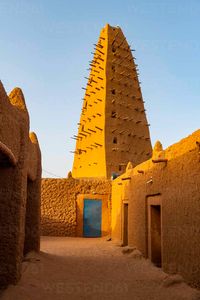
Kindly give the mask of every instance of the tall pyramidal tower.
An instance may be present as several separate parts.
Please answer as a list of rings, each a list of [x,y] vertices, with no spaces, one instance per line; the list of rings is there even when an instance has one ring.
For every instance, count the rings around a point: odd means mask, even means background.
[[[135,166],[151,157],[152,150],[149,132],[149,125],[147,122],[141,90],[137,72],[137,66],[134,61],[132,51],[125,38],[122,31],[119,27],[112,27],[107,24],[101,31],[98,42],[95,46],[93,59],[90,63],[90,72],[87,85],[85,91],[79,125],[78,132],[74,137],[76,140],[76,146],[72,174],[73,178],[110,178],[113,173],[121,174],[125,171],[127,163],[130,162]]]

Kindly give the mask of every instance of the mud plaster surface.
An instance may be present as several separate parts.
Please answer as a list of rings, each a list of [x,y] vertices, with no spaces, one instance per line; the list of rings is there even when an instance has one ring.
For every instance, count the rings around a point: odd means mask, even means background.
[[[42,186],[41,209],[41,231],[42,235],[49,236],[76,236],[76,227],[77,223],[76,216],[76,204],[77,196],[81,194],[94,194],[111,195],[111,182],[108,180],[82,180],[70,178],[71,179],[52,179],[48,178],[42,180]]]

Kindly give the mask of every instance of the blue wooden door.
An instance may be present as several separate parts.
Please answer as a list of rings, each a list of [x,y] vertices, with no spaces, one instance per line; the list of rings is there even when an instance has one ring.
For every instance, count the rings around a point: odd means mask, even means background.
[[[102,200],[94,199],[93,200],[89,199],[84,199],[84,203],[83,222],[83,236],[86,237],[101,237],[101,228],[102,210]]]

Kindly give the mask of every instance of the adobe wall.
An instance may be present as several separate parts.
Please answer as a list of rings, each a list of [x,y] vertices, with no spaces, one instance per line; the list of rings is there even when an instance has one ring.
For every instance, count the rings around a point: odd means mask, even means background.
[[[155,148],[153,160],[158,161],[160,160],[164,162],[153,163],[152,160],[147,161],[133,169],[129,169],[124,175],[114,181],[113,186],[112,204],[115,208],[112,212],[113,239],[122,240],[122,230],[117,218],[120,220],[121,208],[124,198],[129,200],[129,224],[128,228],[129,236],[129,246],[135,246],[147,257],[148,252],[147,237],[147,196],[160,194],[162,215],[162,237],[163,241],[162,248],[162,266],[164,270],[169,273],[180,273],[189,283],[200,287],[200,206],[200,150],[199,146],[200,140],[200,131],[196,131],[190,136],[175,144],[164,151]],[[128,179],[123,181],[123,177]],[[120,196],[118,196],[120,188]],[[166,158],[169,161],[165,162]],[[118,209],[118,214],[115,215]]]
[[[27,191],[26,213],[25,226],[25,232],[24,251],[24,255],[31,251],[39,251],[40,247],[40,218],[41,196],[41,171],[42,173],[41,164],[41,154],[36,135],[32,132],[30,135],[29,151],[28,160],[28,168]]]
[[[152,153],[152,148],[150,138],[149,130],[140,83],[138,73],[138,66],[133,55],[129,44],[122,31],[119,27],[112,27],[108,25],[107,31],[108,39],[107,56],[106,77],[107,81],[106,96],[105,121],[105,142],[106,156],[107,176],[110,177],[112,173],[123,174],[129,161],[135,166],[150,158]]]
[[[38,231],[31,239],[26,235],[27,231],[26,218],[30,219],[30,223],[35,224],[39,229],[39,218],[37,217],[39,213],[40,193],[41,162],[39,146],[35,133],[29,136],[29,117],[22,91],[16,87],[8,96],[1,82],[0,83],[0,173],[0,288],[4,288],[9,284],[14,284],[19,280],[21,273],[21,268],[24,252],[25,243],[30,250],[39,250],[39,246],[38,241],[40,236]],[[27,199],[27,182],[29,178],[36,185],[28,196],[28,200],[30,208],[26,211]],[[37,207],[37,211],[35,215],[33,214],[35,205]],[[33,147],[32,135],[35,137],[35,143]],[[31,201],[29,201],[30,196],[31,194]],[[31,227],[28,231],[31,232]]]
[[[110,203],[111,188],[111,184],[109,180],[88,180],[68,178],[66,179],[55,179],[47,178],[42,180],[42,186],[41,209],[41,235],[60,236],[76,236],[77,216],[77,212],[76,201],[79,195],[84,194],[84,195],[91,194],[94,196],[97,195],[106,195],[108,198],[108,203]]]
[[[77,139],[72,172],[74,178],[83,178],[87,177],[90,178],[94,177],[107,178],[106,169],[105,132],[104,128],[105,122],[105,107],[106,85],[105,71],[106,67],[107,37],[106,30],[102,29],[98,43],[102,45],[95,47],[93,59],[89,66],[91,70],[89,76],[87,85],[85,89],[85,94],[83,98],[83,103],[82,110],[78,126],[78,130],[77,135],[73,137]],[[98,70],[96,70],[96,65],[98,65]]]

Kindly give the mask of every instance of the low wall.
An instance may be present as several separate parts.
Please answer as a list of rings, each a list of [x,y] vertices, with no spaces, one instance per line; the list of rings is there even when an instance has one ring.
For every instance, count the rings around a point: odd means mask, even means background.
[[[88,180],[68,178],[69,179],[52,179],[48,178],[42,180],[42,189],[41,212],[41,235],[60,236],[76,236],[77,228],[77,210],[76,201],[79,195],[90,194],[95,195],[95,194],[108,196],[108,206],[110,210],[111,183],[107,180]]]

